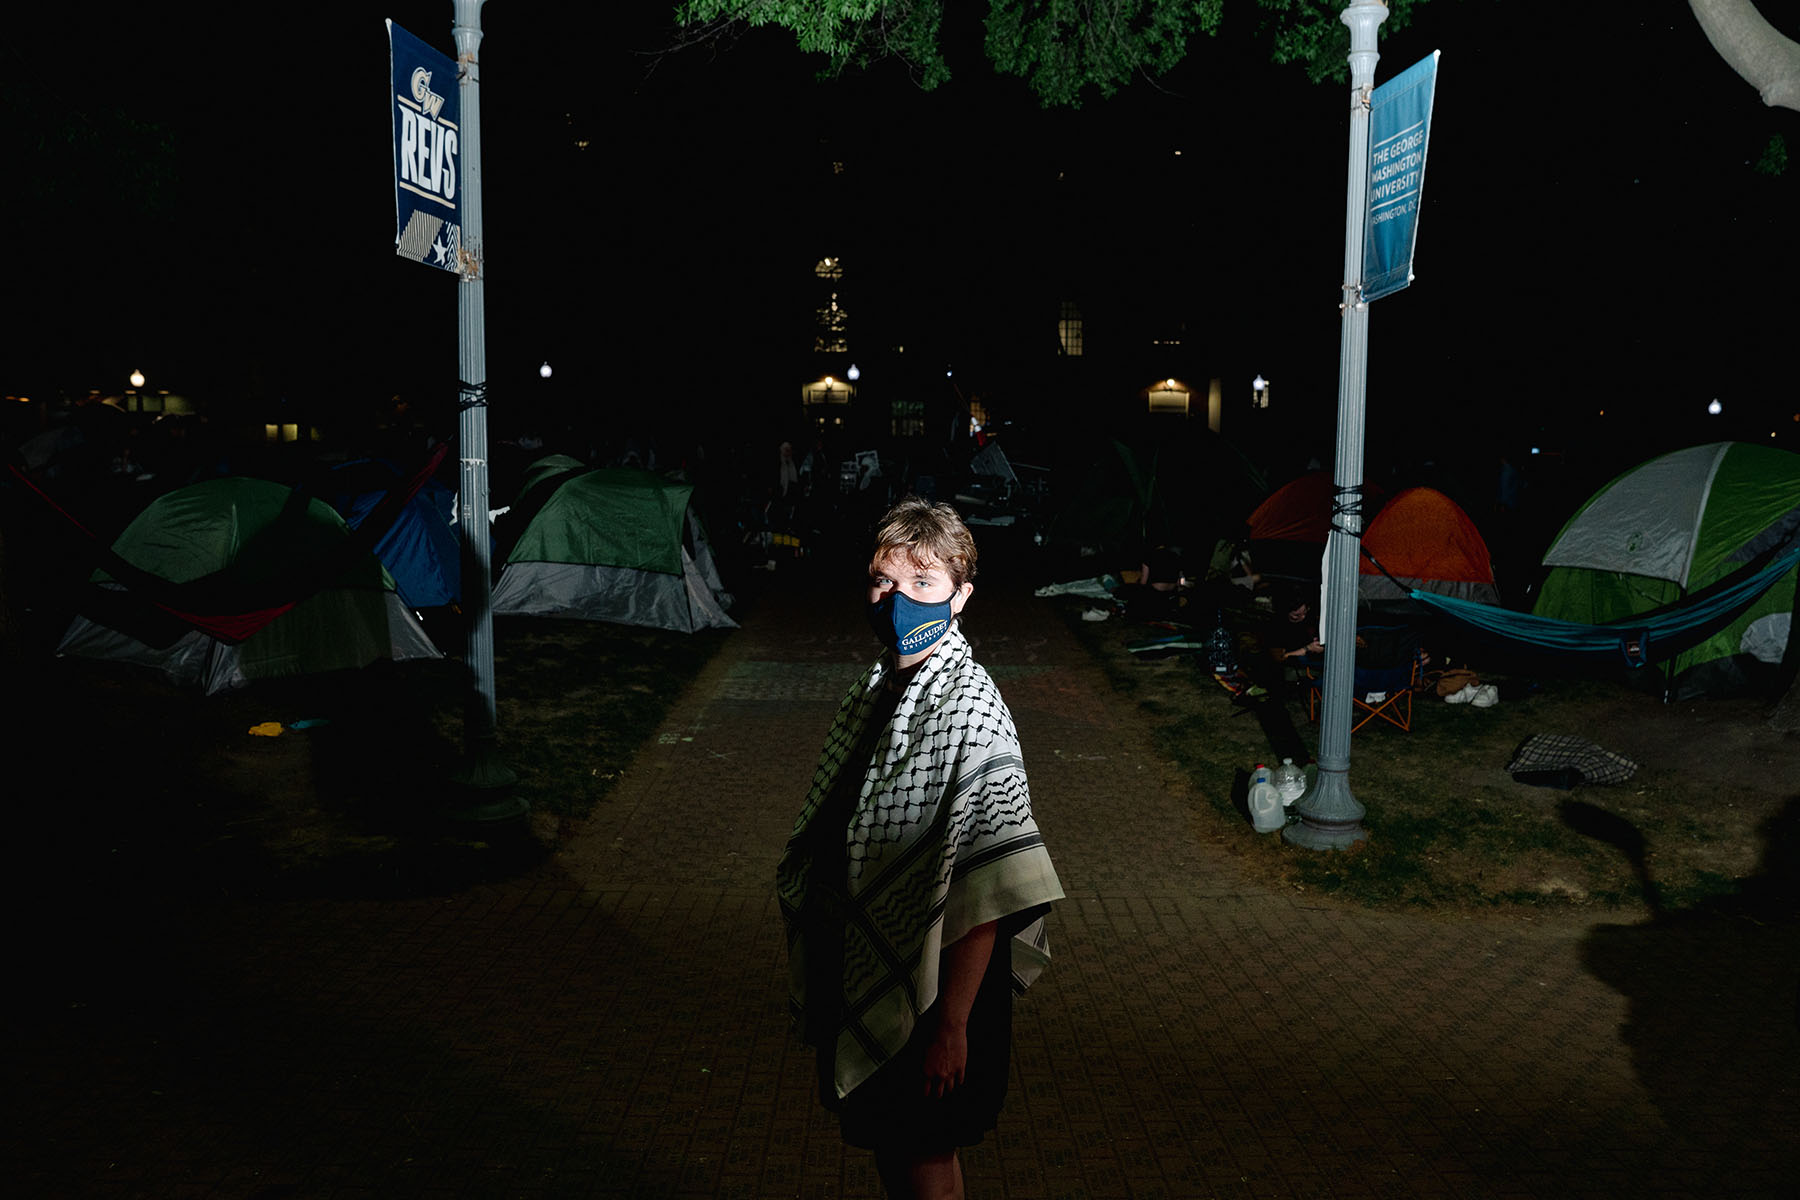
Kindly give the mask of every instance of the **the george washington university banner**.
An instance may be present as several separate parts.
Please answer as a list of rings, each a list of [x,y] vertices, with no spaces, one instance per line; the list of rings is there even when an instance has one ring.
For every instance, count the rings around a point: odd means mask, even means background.
[[[1362,289],[1363,301],[1372,301],[1405,287],[1413,280],[1412,265],[1421,203],[1439,52],[1435,52],[1373,91],[1370,115],[1370,166]]]

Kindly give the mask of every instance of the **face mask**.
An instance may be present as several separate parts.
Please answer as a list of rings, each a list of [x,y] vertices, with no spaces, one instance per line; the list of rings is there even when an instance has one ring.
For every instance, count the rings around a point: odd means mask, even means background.
[[[930,648],[948,631],[952,617],[951,600],[935,604],[920,604],[898,591],[894,591],[880,601],[869,606],[868,618],[872,628],[884,644],[902,655],[914,654]]]

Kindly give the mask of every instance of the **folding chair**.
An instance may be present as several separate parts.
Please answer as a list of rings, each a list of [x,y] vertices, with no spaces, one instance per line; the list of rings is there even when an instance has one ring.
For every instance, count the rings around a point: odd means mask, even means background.
[[[1410,732],[1413,692],[1422,686],[1422,654],[1418,630],[1405,626],[1365,626],[1358,628],[1352,694],[1353,733],[1377,718]],[[1305,683],[1308,720],[1316,724],[1321,700],[1322,663],[1308,664]]]

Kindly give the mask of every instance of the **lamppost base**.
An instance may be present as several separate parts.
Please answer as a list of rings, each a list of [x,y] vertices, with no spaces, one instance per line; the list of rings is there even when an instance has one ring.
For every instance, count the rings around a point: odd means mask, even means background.
[[[455,826],[492,826],[521,821],[530,811],[528,802],[516,796],[502,796],[494,798],[479,800],[469,804],[450,808],[441,814],[441,818],[445,823]]]
[[[455,824],[490,824],[519,820],[529,811],[529,803],[506,790],[518,781],[518,774],[502,760],[494,744],[482,742],[471,749],[460,766],[450,777],[453,802],[443,813],[444,819]]]
[[[1311,818],[1302,817],[1299,821],[1288,824],[1283,828],[1282,839],[1291,844],[1312,849],[1345,849],[1357,842],[1366,839],[1367,833],[1356,819],[1346,822],[1326,822]]]
[[[1311,789],[1293,806],[1292,813],[1299,820],[1284,827],[1282,838],[1291,844],[1313,849],[1343,849],[1367,837],[1360,823],[1367,810],[1355,798],[1350,789],[1345,767],[1330,769],[1321,764]]]

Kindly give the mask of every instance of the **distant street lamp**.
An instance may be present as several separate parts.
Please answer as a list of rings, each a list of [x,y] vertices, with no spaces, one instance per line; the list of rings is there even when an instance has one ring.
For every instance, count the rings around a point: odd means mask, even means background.
[[[849,367],[846,373],[846,378],[853,383],[859,380],[861,372],[858,366],[853,362]]]
[[[1253,408],[1267,408],[1269,404],[1269,382],[1262,376],[1258,374],[1253,381]]]
[[[146,378],[140,370],[134,368],[127,380],[133,388],[140,389],[144,387]]]
[[[546,360],[540,367],[538,372],[541,378],[548,379],[552,377],[553,371],[549,363]]]
[[[1707,412],[1712,415],[1719,415],[1722,411],[1722,403],[1715,397],[1707,407]]]

